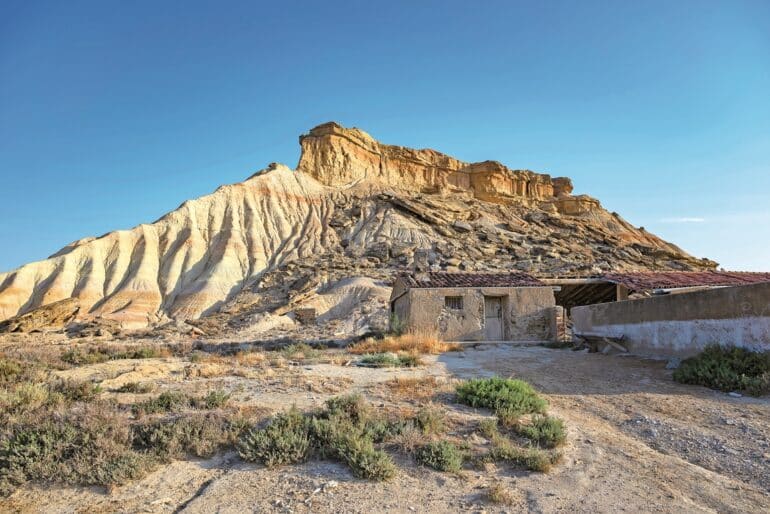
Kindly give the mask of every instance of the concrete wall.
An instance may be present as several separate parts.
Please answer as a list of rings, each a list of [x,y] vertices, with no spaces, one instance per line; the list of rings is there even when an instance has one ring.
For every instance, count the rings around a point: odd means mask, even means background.
[[[551,341],[555,336],[555,302],[552,287],[533,287],[507,288],[493,287],[491,288],[414,288],[394,301],[394,312],[408,329],[425,330],[436,330],[442,339],[452,341],[480,341],[485,339],[484,330],[484,296],[502,296],[504,341]],[[461,296],[463,300],[463,311],[456,311],[445,308],[445,296]]]
[[[624,343],[632,352],[644,355],[672,356],[688,356],[699,352],[707,345],[715,343],[733,345],[759,350],[770,350],[770,282],[745,286],[720,288],[673,295],[658,296],[645,299],[600,304],[572,308],[570,313],[574,325],[573,332],[626,337]]]

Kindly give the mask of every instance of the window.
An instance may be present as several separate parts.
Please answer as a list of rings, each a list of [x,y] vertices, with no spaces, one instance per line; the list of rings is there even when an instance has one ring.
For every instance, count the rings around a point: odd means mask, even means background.
[[[460,296],[446,296],[445,299],[445,308],[453,310],[463,310],[463,298]]]

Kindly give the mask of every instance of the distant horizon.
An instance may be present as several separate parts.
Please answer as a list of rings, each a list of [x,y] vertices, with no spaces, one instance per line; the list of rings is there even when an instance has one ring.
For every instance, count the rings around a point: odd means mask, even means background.
[[[0,273],[46,258],[71,242],[154,221],[186,200],[209,194],[223,184],[240,182],[273,161],[295,168],[299,154],[298,136],[327,120],[362,129],[383,143],[436,150],[468,162],[496,160],[510,167],[572,178],[576,194],[588,194],[628,221],[700,258],[706,257],[733,271],[770,271],[770,98],[770,1],[682,1],[675,4],[654,0],[643,5],[556,1],[529,5],[495,1],[469,7],[461,2],[394,2],[377,7],[343,3],[277,5],[235,1],[222,8],[206,2],[187,1],[182,8],[143,1],[113,5],[88,0],[71,6],[54,2],[39,4],[11,0],[0,7],[0,200]]]

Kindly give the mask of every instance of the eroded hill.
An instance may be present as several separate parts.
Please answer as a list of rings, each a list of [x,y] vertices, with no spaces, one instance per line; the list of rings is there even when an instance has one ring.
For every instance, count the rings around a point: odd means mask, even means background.
[[[187,202],[155,222],[74,242],[48,258],[0,275],[0,321],[71,298],[77,300],[79,319],[100,318],[135,327],[212,315],[243,320],[262,313],[283,313],[293,306],[316,302],[322,316],[340,302],[352,302],[375,310],[383,305],[383,286],[399,271],[411,265],[417,249],[428,266],[448,270],[507,270],[513,268],[546,275],[588,275],[602,271],[660,269],[685,270],[713,269],[717,263],[692,257],[675,246],[603,209],[595,198],[572,195],[572,181],[526,170],[512,170],[497,162],[466,163],[432,150],[417,150],[380,143],[362,131],[327,122],[299,138],[303,150],[296,171],[275,163],[240,183],[220,187],[214,193]],[[360,278],[385,281],[364,288]],[[366,325],[366,316],[355,318]]]

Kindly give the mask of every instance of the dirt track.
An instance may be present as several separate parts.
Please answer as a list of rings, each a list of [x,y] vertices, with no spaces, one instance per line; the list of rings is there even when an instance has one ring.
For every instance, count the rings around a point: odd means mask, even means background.
[[[674,384],[663,362],[541,348],[492,345],[426,358],[428,365],[413,371],[366,370],[326,364],[302,366],[295,370],[307,383],[334,383],[348,391],[362,391],[373,401],[393,402],[402,401],[386,397],[378,384],[396,375],[432,374],[450,379],[497,374],[525,378],[548,396],[552,412],[566,420],[570,431],[564,459],[548,475],[492,466],[482,471],[468,470],[457,476],[430,471],[400,457],[398,477],[386,483],[372,483],[354,478],[344,466],[329,462],[315,462],[273,470],[244,463],[231,453],[205,461],[175,462],[136,482],[106,494],[102,489],[30,487],[18,491],[6,502],[6,509],[30,512],[290,512],[452,512],[456,511],[609,512],[768,512],[770,502],[770,399],[735,398],[703,388]],[[228,384],[240,388],[243,399],[275,409],[295,403],[301,407],[316,405],[339,391],[310,392],[301,388],[251,387],[250,379],[230,377]],[[502,507],[485,503],[481,493],[494,480],[501,480],[514,495],[514,505]],[[478,415],[449,402],[448,406],[460,415]],[[435,400],[448,401],[445,394]]]

